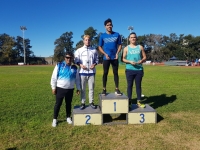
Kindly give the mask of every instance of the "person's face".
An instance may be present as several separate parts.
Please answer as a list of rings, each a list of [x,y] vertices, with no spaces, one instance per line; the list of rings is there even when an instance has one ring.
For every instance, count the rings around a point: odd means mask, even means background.
[[[85,47],[86,46],[90,46],[90,39],[87,37],[85,37],[83,42],[84,42]]]
[[[70,55],[66,55],[65,58],[65,60],[66,64],[71,65],[72,59],[73,59]]]
[[[137,39],[137,38],[135,34],[131,34],[129,38],[129,40],[131,44],[135,44]]]
[[[108,22],[105,27],[108,32],[112,32],[112,28],[113,26],[111,22]]]

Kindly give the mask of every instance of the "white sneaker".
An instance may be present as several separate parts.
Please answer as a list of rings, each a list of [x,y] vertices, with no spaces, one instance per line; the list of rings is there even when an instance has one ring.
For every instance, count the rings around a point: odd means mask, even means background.
[[[68,124],[72,124],[72,121],[70,117],[68,117],[67,120]]]
[[[143,93],[142,95],[141,93],[141,97],[144,97]]]
[[[57,125],[57,119],[53,119],[52,126],[52,127],[56,127]]]

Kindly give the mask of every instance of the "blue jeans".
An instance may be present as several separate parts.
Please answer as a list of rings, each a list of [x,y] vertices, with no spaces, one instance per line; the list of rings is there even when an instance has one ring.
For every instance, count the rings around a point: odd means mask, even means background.
[[[143,70],[130,70],[126,69],[125,74],[126,72],[127,86],[127,94],[129,99],[133,98],[132,97],[132,92],[134,80],[135,80],[136,87],[137,99],[137,100],[141,100],[141,86],[142,78],[144,74]]]

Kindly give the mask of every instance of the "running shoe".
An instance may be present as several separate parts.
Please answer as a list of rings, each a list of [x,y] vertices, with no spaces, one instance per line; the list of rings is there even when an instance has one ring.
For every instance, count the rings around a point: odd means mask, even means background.
[[[143,108],[145,108],[146,107],[144,103],[143,105],[139,100],[137,103],[138,107]]]
[[[118,95],[122,95],[122,94],[119,89],[115,89],[115,94]]]
[[[102,94],[102,95],[106,95],[106,89],[103,89]]]
[[[81,110],[85,109],[85,104],[83,102],[80,107]]]

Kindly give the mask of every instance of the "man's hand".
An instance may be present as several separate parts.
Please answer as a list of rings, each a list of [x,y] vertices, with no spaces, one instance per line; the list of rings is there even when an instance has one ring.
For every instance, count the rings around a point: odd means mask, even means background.
[[[80,93],[79,89],[78,91],[77,89],[76,94],[79,95]]]
[[[113,59],[118,59],[118,54],[115,55],[117,56]]]
[[[55,95],[56,95],[56,89],[52,89],[52,94]]]
[[[105,55],[106,59],[109,60],[110,60],[109,56],[106,54]]]
[[[95,64],[92,64],[90,67],[90,69],[94,69],[95,68]]]
[[[85,70],[88,68],[82,64],[80,64],[80,67]]]

